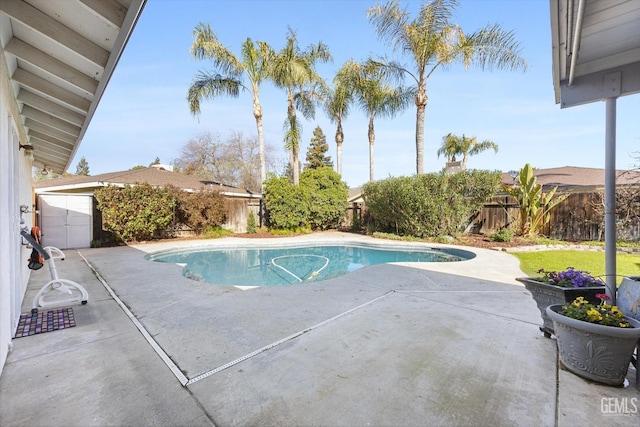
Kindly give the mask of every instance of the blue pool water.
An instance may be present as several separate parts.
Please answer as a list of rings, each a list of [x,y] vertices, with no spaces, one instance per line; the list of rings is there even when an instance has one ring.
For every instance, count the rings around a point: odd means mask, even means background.
[[[225,249],[203,248],[193,248],[169,251],[148,255],[149,260],[184,265],[183,273],[185,277],[218,285],[249,286],[272,286],[291,285],[316,282],[340,276],[369,265],[396,262],[452,262],[470,259],[476,256],[471,252],[451,248],[435,249],[384,249],[354,245],[343,245],[339,246],[325,246],[254,249],[250,248],[229,248]]]

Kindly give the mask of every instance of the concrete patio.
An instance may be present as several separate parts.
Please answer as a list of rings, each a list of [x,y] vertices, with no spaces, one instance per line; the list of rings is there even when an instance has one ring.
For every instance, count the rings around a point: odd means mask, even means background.
[[[558,367],[555,341],[542,337],[539,313],[529,293],[513,279],[522,275],[516,258],[504,252],[475,249],[476,258],[460,262],[369,266],[342,277],[312,284],[244,290],[196,282],[182,277],[180,266],[144,260],[146,254],[171,247],[209,244],[266,245],[266,240],[227,238],[214,241],[165,242],[113,248],[68,250],[66,261],[57,261],[59,275],[85,285],[91,298],[87,305],[73,305],[77,327],[13,340],[13,348],[0,378],[0,426],[234,426],[263,425],[292,426],[323,425],[329,426],[510,425],[570,426],[610,424],[636,426],[640,423],[640,392],[635,387],[635,368],[629,368],[627,388],[613,388],[588,382]],[[274,239],[276,243],[368,241],[373,239],[339,233],[326,233],[293,238]],[[37,290],[50,279],[47,267],[33,272],[22,309],[26,313]],[[374,240],[390,247],[399,242]]]

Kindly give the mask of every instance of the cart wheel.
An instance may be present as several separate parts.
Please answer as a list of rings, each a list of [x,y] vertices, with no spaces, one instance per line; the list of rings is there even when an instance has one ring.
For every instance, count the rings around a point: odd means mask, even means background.
[[[551,338],[551,333],[550,333],[546,331],[543,332],[545,338]]]
[[[82,301],[81,302],[82,305],[86,305],[88,301],[86,300]]]
[[[38,312],[38,308],[32,308],[31,313],[32,315],[36,315]]]

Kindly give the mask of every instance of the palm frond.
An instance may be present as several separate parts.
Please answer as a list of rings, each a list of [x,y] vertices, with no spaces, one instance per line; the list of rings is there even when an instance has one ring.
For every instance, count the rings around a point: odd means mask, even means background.
[[[299,120],[295,116],[285,119],[283,126],[284,138],[284,145],[286,150],[293,151],[299,147],[299,143],[301,139],[302,130],[302,126]]]
[[[219,74],[213,75],[203,71],[200,71],[191,84],[188,90],[187,99],[189,103],[191,113],[197,116],[200,112],[200,101],[203,99],[209,99],[214,98],[220,95],[226,95],[234,97],[238,97],[242,84],[240,80],[225,77]]]
[[[471,146],[473,147],[469,150],[469,155],[475,155],[487,150],[492,149],[496,153],[498,152],[499,148],[497,144],[492,141],[486,140],[481,142],[477,142],[477,140],[474,136],[475,143]]]
[[[397,1],[389,1],[384,5],[378,4],[367,10],[367,15],[370,23],[374,26],[376,33],[380,39],[386,39],[395,50],[402,44],[405,39],[405,28],[408,23],[410,18],[408,12],[402,9]]]
[[[494,68],[514,71],[519,70],[526,71],[527,67],[527,63],[525,59],[520,56],[520,43],[515,39],[515,35],[513,31],[503,31],[499,25],[489,25],[466,37],[466,42],[473,51],[473,57],[472,62],[483,70],[486,68],[490,70]]]
[[[194,39],[190,52],[196,60],[208,59],[212,61],[216,69],[222,74],[227,74],[237,76],[242,74],[244,67],[237,57],[221,43],[213,32],[209,24],[199,23],[193,31]]]
[[[310,90],[304,90],[297,92],[294,96],[294,102],[296,107],[302,114],[305,119],[310,120],[315,119],[315,104],[314,100],[315,94]]]

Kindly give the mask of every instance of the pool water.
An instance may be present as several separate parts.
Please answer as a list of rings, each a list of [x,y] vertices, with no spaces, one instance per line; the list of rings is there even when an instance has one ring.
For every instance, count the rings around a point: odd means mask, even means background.
[[[474,258],[474,254],[467,251],[449,248],[437,249],[384,249],[354,245],[342,245],[340,246],[325,246],[277,248],[230,248],[224,249],[202,248],[175,250],[148,255],[147,258],[154,261],[184,265],[183,275],[188,278],[218,285],[247,286],[273,286],[292,285],[317,282],[340,276],[370,265],[395,262],[453,262]]]

